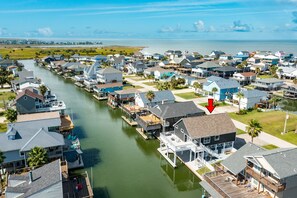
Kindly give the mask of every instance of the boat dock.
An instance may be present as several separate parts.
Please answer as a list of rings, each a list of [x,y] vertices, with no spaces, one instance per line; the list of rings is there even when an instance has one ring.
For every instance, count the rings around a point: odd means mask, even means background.
[[[85,85],[79,82],[77,82],[74,84],[78,87],[83,88],[85,87]]]
[[[137,122],[133,121],[131,121],[127,118],[125,116],[121,116],[123,120],[131,126],[137,126]]]
[[[107,97],[100,97],[95,94],[94,93],[93,97],[100,101],[107,100],[109,98]]]
[[[146,140],[148,140],[149,139],[147,135],[140,129],[142,128],[136,128],[136,131]]]
[[[87,88],[84,88],[84,90],[90,93],[94,92],[93,91],[93,89],[89,88],[85,87]]]

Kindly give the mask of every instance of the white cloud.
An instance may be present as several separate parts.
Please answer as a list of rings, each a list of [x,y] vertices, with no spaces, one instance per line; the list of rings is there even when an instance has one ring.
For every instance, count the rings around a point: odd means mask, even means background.
[[[8,35],[7,34],[7,28],[1,28],[0,26],[0,36]]]
[[[234,25],[230,28],[234,31],[239,32],[249,32],[251,31],[251,27],[247,24],[243,24],[239,19],[238,21],[234,21],[233,24]]]
[[[50,29],[52,28],[46,27],[42,28],[40,28],[37,30],[40,35],[45,36],[52,36],[53,35],[53,31]]]
[[[203,21],[202,20],[198,20],[198,21],[194,23],[194,26],[195,30],[200,32],[205,31],[205,25]]]
[[[182,30],[180,25],[179,23],[176,27],[166,26],[162,27],[159,31],[161,33],[168,33],[181,32]]]

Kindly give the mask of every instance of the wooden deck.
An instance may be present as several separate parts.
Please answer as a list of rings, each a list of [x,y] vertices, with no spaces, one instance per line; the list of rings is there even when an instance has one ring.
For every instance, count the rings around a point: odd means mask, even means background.
[[[204,175],[204,179],[216,190],[224,197],[237,198],[249,198],[253,197],[262,198],[267,198],[271,197],[265,194],[259,194],[257,190],[247,187],[247,185],[236,185],[234,181],[230,178],[234,178],[231,174],[227,173],[221,174],[212,174],[215,172],[211,172]]]
[[[85,85],[79,82],[77,82],[74,84],[78,87],[83,88],[85,87]]]
[[[150,125],[154,125],[161,124],[161,120],[159,118],[152,114],[148,114],[150,115],[139,116],[139,118],[145,122],[146,124]]]
[[[108,99],[107,95],[106,97],[100,97],[95,94],[92,96],[96,99],[100,101],[107,100]]]
[[[121,116],[122,119],[131,126],[137,126],[138,125],[137,122],[133,121],[130,121],[127,117],[123,116]]]
[[[147,135],[143,132],[141,128],[136,128],[136,131],[146,140],[148,140],[149,139]]]
[[[63,182],[63,190],[64,194],[63,197],[66,198],[93,198],[93,192],[88,175],[85,173],[84,175],[80,175],[73,177],[68,180]],[[81,184],[83,188],[82,189],[78,191],[76,190],[76,186],[77,184]]]
[[[69,131],[73,129],[74,128],[74,124],[73,124],[72,120],[69,115],[67,115],[59,117],[61,118],[61,124],[60,131]]]

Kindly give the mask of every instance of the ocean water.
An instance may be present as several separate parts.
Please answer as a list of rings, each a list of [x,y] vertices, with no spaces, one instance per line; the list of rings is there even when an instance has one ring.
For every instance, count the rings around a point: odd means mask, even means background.
[[[266,50],[274,52],[281,50],[289,53],[293,53],[297,56],[297,40],[274,40],[276,41],[267,40],[263,41],[259,40],[216,40],[212,41],[202,40],[180,39],[143,39],[102,39],[103,45],[113,45],[136,46],[141,46],[145,47],[142,52],[155,53],[155,52],[162,53],[170,49],[184,51],[195,52],[194,51],[204,55],[209,54],[213,50],[221,50],[226,53],[235,54],[242,50],[252,51],[261,50]]]

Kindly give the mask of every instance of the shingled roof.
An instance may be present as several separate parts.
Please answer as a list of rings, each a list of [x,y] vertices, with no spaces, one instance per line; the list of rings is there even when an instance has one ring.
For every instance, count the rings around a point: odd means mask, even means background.
[[[39,99],[43,101],[44,99],[44,97],[43,96],[38,94],[34,92],[29,89],[25,89],[24,91],[20,92],[19,93],[16,97],[16,101],[17,100],[25,95],[34,99],[38,98]]]
[[[199,138],[227,134],[236,132],[236,128],[231,119],[226,113],[221,113],[223,114],[217,114],[201,116],[191,117],[181,119],[180,121],[183,122],[189,135],[193,138]]]

